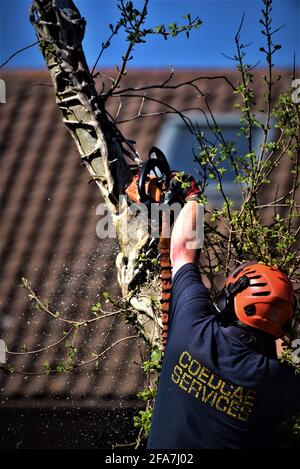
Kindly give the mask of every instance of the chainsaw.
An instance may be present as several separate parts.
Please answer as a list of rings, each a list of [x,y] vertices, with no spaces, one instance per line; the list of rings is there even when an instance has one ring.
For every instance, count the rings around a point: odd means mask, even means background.
[[[125,192],[131,201],[135,203],[140,203],[145,204],[149,211],[152,203],[171,203],[172,197],[165,198],[169,190],[172,173],[168,162],[163,152],[158,148],[153,146],[149,152],[149,158],[140,165],[137,172],[133,177],[131,182],[127,187]],[[162,333],[162,339],[163,349],[165,348],[167,339],[169,310],[171,295],[171,276],[170,243],[170,238],[164,238],[162,235],[162,227],[161,225],[159,246],[160,256],[160,261],[162,288],[161,303],[161,317],[163,326]]]
[[[175,171],[171,171],[169,164],[163,152],[158,148],[153,146],[149,152],[149,159],[138,165],[137,173],[133,175],[132,181],[127,187],[125,191],[127,195],[132,202],[144,204],[148,208],[149,222],[151,225],[150,214],[151,203],[163,203],[171,205],[175,202],[183,206],[187,199],[197,198],[201,192],[194,178],[190,175],[182,175],[181,180],[175,176],[179,174]],[[165,348],[167,339],[169,310],[171,295],[171,280],[170,237],[164,237],[163,234],[169,232],[164,230],[164,224],[170,222],[166,218],[165,212],[163,210],[161,224],[159,225],[160,239],[159,245],[162,288],[161,305],[161,317],[163,326],[162,333],[162,338],[163,348]],[[183,190],[182,182],[188,187]]]
[[[136,203],[142,203],[148,206],[152,203],[160,203],[164,202],[164,195],[169,187],[171,175],[171,170],[168,162],[163,152],[158,148],[153,146],[149,152],[149,158],[139,166],[137,174],[134,175],[131,182],[126,189],[126,193],[130,200]]]

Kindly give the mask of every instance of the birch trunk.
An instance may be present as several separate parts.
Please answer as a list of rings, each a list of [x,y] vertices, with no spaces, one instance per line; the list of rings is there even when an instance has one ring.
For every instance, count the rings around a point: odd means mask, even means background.
[[[62,113],[63,121],[76,143],[82,161],[99,188],[103,197],[111,212],[119,244],[119,252],[116,259],[118,278],[124,300],[129,308],[129,314],[142,335],[151,346],[160,345],[161,322],[159,315],[160,281],[158,273],[148,272],[138,261],[140,254],[147,251],[149,242],[148,231],[140,219],[136,217],[124,197],[124,189],[131,179],[131,173],[124,157],[122,145],[124,139],[116,126],[105,110],[105,99],[98,95],[82,49],[82,42],[85,31],[85,22],[72,0],[34,0],[30,10],[30,19],[35,29],[40,46],[54,86],[57,104]]]

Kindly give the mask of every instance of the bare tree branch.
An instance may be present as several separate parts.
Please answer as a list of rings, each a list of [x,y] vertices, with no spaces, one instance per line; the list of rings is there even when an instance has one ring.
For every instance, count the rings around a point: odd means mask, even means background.
[[[0,69],[4,67],[8,63],[17,55],[30,48],[40,43],[38,42],[40,41],[35,41],[34,43],[30,44],[29,45],[22,48],[15,52],[4,62],[0,65]]]

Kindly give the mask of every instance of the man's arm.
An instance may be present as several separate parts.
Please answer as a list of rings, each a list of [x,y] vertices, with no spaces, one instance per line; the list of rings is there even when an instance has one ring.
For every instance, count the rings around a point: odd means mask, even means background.
[[[199,220],[201,219],[200,215],[200,204],[195,200],[189,200],[184,206],[176,220],[173,229],[171,237],[171,260],[173,269],[172,272],[173,277],[182,266],[188,263],[197,263],[200,255],[199,236]]]

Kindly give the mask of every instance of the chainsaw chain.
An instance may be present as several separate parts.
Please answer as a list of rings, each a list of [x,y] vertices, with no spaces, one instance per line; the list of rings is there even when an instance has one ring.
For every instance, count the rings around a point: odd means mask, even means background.
[[[171,285],[172,275],[171,271],[170,248],[170,238],[164,238],[161,234],[160,239],[160,256],[161,278],[162,285],[161,306],[161,317],[163,326],[162,333],[162,342],[163,350],[165,349],[167,341],[168,331],[169,312],[171,296],[171,291],[172,283]]]

